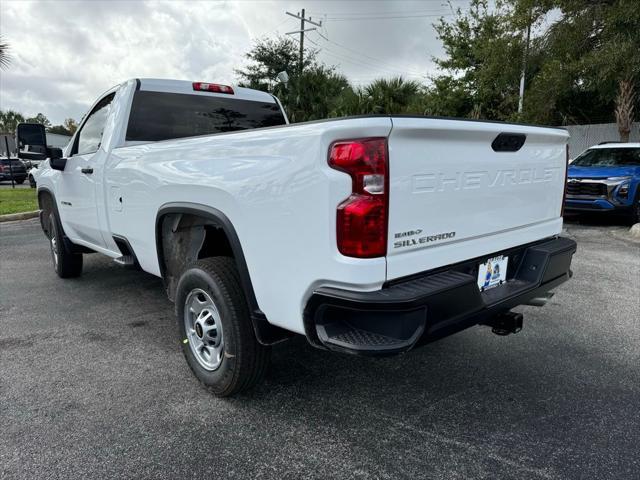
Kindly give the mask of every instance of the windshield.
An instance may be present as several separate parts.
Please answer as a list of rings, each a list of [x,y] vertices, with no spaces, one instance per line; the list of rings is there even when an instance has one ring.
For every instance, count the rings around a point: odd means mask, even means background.
[[[232,97],[211,96],[143,91],[137,91],[134,97],[130,114],[126,137],[126,141],[155,141],[272,126],[285,125],[285,119],[277,103],[242,100]]]
[[[571,165],[574,166],[586,166],[590,167],[601,166],[633,166],[640,165],[640,148],[605,148],[601,149],[591,149],[586,151],[575,159]]]

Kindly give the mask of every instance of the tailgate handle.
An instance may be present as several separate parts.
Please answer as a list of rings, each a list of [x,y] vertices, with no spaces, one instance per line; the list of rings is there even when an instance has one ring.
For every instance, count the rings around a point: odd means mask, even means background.
[[[515,152],[519,150],[524,145],[526,138],[526,134],[512,133],[500,133],[493,141],[491,145],[493,150],[497,152]]]

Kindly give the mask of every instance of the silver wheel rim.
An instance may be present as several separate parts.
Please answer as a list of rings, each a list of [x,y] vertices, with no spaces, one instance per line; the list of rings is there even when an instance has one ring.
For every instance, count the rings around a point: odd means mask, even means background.
[[[195,288],[189,293],[185,300],[184,319],[185,330],[189,346],[195,358],[202,367],[209,371],[216,370],[222,362],[224,350],[224,343],[222,327],[219,311],[208,293],[201,289]]]
[[[53,233],[50,239],[51,250],[54,264],[56,268],[58,264],[58,247],[56,237]]]

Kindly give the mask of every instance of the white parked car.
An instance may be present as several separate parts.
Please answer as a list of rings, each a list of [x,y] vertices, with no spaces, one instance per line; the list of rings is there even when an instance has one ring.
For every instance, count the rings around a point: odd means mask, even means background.
[[[551,290],[571,277],[570,262],[577,245],[561,236],[567,137],[566,130],[499,123],[388,115],[337,119],[290,125],[277,99],[264,92],[209,83],[141,79],[128,81],[104,93],[93,106],[62,155],[55,154],[38,169],[38,195],[43,229],[50,240],[54,268],[61,278],[80,276],[85,253],[98,252],[162,278],[169,298],[175,302],[182,350],[194,374],[217,395],[229,395],[249,387],[261,379],[268,362],[269,346],[299,333],[316,347],[355,354],[384,355],[401,353],[473,325],[486,324],[502,335],[519,331],[523,317],[509,311],[520,303],[542,304]]]

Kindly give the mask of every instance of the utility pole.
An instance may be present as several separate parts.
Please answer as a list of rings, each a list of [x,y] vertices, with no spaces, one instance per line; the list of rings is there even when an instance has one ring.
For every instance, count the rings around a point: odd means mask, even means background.
[[[312,21],[311,16],[307,19],[305,16],[305,9],[302,9],[300,14],[294,14],[287,11],[285,13],[295,18],[300,19],[300,30],[285,33],[287,35],[299,33],[300,37],[299,44],[300,42],[299,59],[299,74],[302,74],[303,66],[304,42],[304,32],[316,30],[316,28],[305,29],[305,22],[307,22],[318,27],[322,26],[321,20],[319,23]]]
[[[522,70],[521,75],[519,92],[519,96],[518,113],[522,113],[523,109],[523,105],[525,85],[525,79],[528,57],[530,41],[531,28],[532,18],[532,13],[530,9],[529,14],[529,21],[527,25],[526,38],[525,48],[523,58]]]

